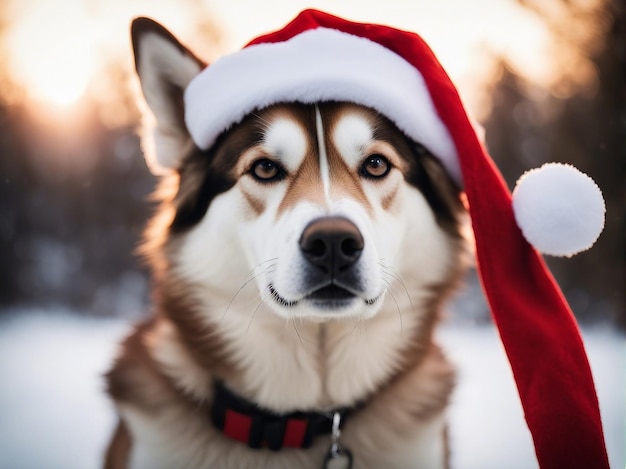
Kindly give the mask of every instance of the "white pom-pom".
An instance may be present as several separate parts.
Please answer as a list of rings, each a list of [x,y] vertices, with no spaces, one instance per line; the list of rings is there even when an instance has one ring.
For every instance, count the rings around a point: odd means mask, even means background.
[[[572,166],[558,163],[548,163],[539,168],[528,171],[518,180],[513,195],[513,209],[517,223],[527,241],[542,253],[550,255],[570,257],[591,247],[595,242],[604,228],[605,214],[605,206],[601,191],[592,179]]]

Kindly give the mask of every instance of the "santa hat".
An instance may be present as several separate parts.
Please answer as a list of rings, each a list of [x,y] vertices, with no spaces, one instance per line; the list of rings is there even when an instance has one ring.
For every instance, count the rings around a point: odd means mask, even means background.
[[[604,204],[600,191],[591,179],[567,165],[549,165],[522,176],[512,198],[501,176],[479,140],[453,84],[425,42],[419,36],[385,26],[354,23],[316,10],[306,10],[281,30],[257,38],[239,52],[221,58],[194,78],[185,91],[185,120],[193,140],[201,149],[209,148],[220,134],[254,110],[280,102],[348,101],[374,108],[394,122],[405,134],[429,149],[466,192],[475,239],[477,263],[483,287],[513,372],[541,468],[608,468],[600,415],[592,377],[577,324],[563,296],[536,249],[549,254],[570,256],[591,246],[604,227]]]

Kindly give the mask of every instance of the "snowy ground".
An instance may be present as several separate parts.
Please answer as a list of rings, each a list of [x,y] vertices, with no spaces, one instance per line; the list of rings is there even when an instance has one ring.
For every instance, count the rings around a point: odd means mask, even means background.
[[[108,366],[113,356],[115,344],[128,328],[126,321],[82,318],[72,315],[23,312],[0,319],[0,469],[94,469],[99,467],[103,449],[114,422],[111,406],[104,396],[101,376]],[[494,329],[489,326],[448,326],[439,334],[450,354],[460,367],[460,382],[450,414],[454,468],[481,469],[529,469],[536,467],[529,433],[526,428],[509,369]],[[597,385],[612,468],[624,468],[625,446],[625,337],[607,329],[590,329],[583,331]]]

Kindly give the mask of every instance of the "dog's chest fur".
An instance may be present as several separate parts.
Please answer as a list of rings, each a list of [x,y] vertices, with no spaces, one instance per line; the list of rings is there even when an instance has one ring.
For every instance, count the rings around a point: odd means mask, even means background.
[[[108,381],[122,420],[108,456],[111,462],[117,453],[123,463],[109,466],[140,468],[320,467],[331,437],[319,436],[310,449],[254,450],[223,436],[208,419],[215,378],[240,395],[274,412],[313,411],[360,406],[343,427],[341,442],[355,454],[355,468],[382,467],[446,467],[444,410],[453,387],[454,371],[431,339],[441,303],[462,272],[463,243],[459,235],[457,194],[429,155],[421,155],[389,121],[364,108],[339,102],[313,106],[281,105],[251,115],[224,135],[209,153],[189,147],[171,195],[164,195],[163,208],[149,230],[148,251],[153,266],[157,299],[155,317],[141,326],[125,343]],[[362,237],[364,246],[346,286],[356,296],[322,303],[342,306],[336,310],[318,306],[321,300],[309,288],[311,274],[299,240],[313,221],[331,215],[350,220]],[[381,177],[380,155],[392,168]]]
[[[311,448],[305,450],[286,448],[277,453],[267,450],[250,450],[241,443],[228,439],[212,426],[209,417],[209,408],[212,395],[211,372],[198,365],[184,348],[172,327],[165,321],[146,325],[127,341],[126,351],[131,353],[121,359],[109,378],[114,382],[119,379],[132,382],[133,390],[112,389],[114,395],[118,393],[118,410],[133,437],[128,467],[149,468],[194,467],[199,469],[230,467],[319,468],[330,443],[330,437],[318,437]],[[393,379],[377,390],[369,381],[364,387],[376,389],[368,398],[365,406],[349,419],[342,431],[341,442],[354,453],[355,468],[372,468],[445,467],[446,456],[444,411],[454,382],[454,370],[437,347],[431,344],[427,346],[419,362],[395,375]],[[301,351],[293,359],[277,361],[273,369],[258,369],[253,375],[262,382],[261,389],[292,401],[299,395],[330,402],[319,377],[324,375],[316,360]],[[374,352],[368,340],[350,340],[350,351],[338,346],[334,353],[359,358],[331,360],[327,365],[335,375],[335,386],[344,388],[343,393],[362,391],[362,384],[371,373],[366,363],[375,364]],[[273,347],[275,353],[294,353],[285,343],[286,348]],[[272,358],[267,356],[255,361],[255,365]],[[374,326],[370,332],[381,332]]]

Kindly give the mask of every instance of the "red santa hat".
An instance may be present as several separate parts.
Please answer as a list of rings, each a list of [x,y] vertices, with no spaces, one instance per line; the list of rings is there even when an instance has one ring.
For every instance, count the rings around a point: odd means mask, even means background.
[[[185,120],[191,135],[198,147],[208,149],[220,134],[252,111],[280,102],[348,101],[372,107],[392,120],[406,135],[426,146],[465,190],[475,237],[477,262],[482,284],[513,372],[541,468],[609,468],[598,406],[592,376],[577,324],[560,290],[536,249],[548,254],[570,256],[593,245],[604,225],[604,204],[600,191],[590,178],[567,165],[549,165],[522,176],[512,198],[502,177],[479,140],[451,80],[423,40],[415,34],[380,25],[354,23],[316,10],[306,10],[281,30],[257,38],[239,52],[221,58],[194,78],[185,91]]]

